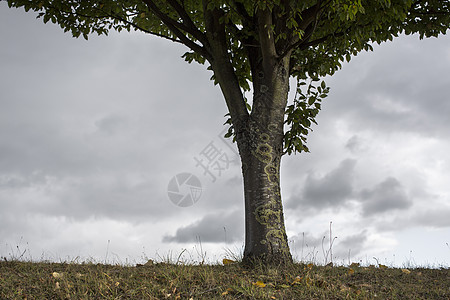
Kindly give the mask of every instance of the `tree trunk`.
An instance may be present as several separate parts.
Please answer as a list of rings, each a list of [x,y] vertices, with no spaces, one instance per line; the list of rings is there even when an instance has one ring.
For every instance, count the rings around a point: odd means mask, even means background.
[[[289,249],[285,229],[280,190],[280,162],[283,150],[284,124],[284,118],[289,88],[289,67],[290,53],[282,58],[278,57],[275,48],[275,42],[270,31],[270,12],[262,10],[259,22],[260,34],[259,41],[255,39],[248,44],[261,42],[261,47],[247,47],[254,91],[253,106],[250,114],[248,113],[235,68],[233,67],[228,49],[228,39],[225,29],[225,23],[220,21],[222,15],[221,11],[216,9],[208,10],[206,6],[208,1],[204,1],[205,9],[205,23],[211,57],[209,58],[216,80],[219,84],[225,99],[233,124],[242,164],[244,183],[245,207],[245,238],[244,263],[260,263],[274,265],[293,263]]]
[[[285,229],[280,187],[280,163],[283,150],[283,138],[284,116],[289,88],[288,73],[288,59],[270,68],[269,72],[263,70],[257,71],[258,79],[253,81],[254,85],[254,95],[252,112],[244,128],[237,132],[237,140],[241,158],[244,183],[245,207],[245,238],[244,263],[260,263],[273,265],[288,264],[292,263],[292,258],[290,253]]]
[[[255,122],[249,123],[249,135],[251,135],[252,147],[246,151],[241,152],[242,167],[244,182],[245,208],[245,240],[244,263],[251,263],[260,261],[266,264],[283,264],[290,263],[292,260],[289,250],[285,229],[280,188],[280,168],[281,152],[274,129],[273,127],[263,128]]]

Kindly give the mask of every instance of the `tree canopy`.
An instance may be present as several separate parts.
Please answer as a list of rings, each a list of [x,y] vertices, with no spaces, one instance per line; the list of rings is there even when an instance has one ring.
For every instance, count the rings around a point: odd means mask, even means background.
[[[436,37],[440,34],[445,34],[450,24],[450,2],[446,0],[306,0],[302,1],[284,0],[259,0],[255,1],[235,0],[130,0],[126,1],[108,0],[66,0],[8,0],[9,7],[24,7],[26,11],[34,10],[45,23],[50,21],[58,24],[65,32],[70,31],[74,37],[83,36],[86,40],[91,33],[106,34],[111,30],[136,30],[186,45],[190,49],[183,56],[186,61],[211,64],[220,57],[222,64],[231,72],[242,92],[249,91],[257,76],[255,66],[259,61],[280,60],[289,55],[289,75],[301,80],[331,75],[339,69],[344,61],[348,61],[362,50],[372,50],[371,44],[390,40],[402,33],[408,34],[419,33],[419,37]],[[286,123],[290,128],[285,135],[285,153],[309,151],[305,145],[306,135],[320,108],[320,100],[326,96],[328,89],[322,82],[318,87],[309,84],[307,91],[299,89],[297,101],[286,110]],[[242,93],[239,101],[232,103],[225,96],[232,117],[246,116],[250,107]],[[231,118],[227,121],[231,126],[227,136],[234,135]],[[215,73],[212,78],[217,82]]]
[[[137,30],[184,44],[192,50],[184,55],[187,61],[196,61],[202,63],[211,59],[211,46],[206,31],[213,29],[214,36],[226,38],[230,61],[235,69],[243,89],[248,90],[251,79],[249,50],[263,46],[280,58],[293,50],[290,75],[303,77],[307,74],[311,76],[321,76],[333,74],[340,66],[342,61],[348,60],[362,50],[372,49],[370,43],[391,40],[402,32],[406,34],[419,33],[421,38],[435,36],[445,33],[450,23],[450,2],[437,0],[428,1],[420,0],[316,0],[296,1],[268,0],[246,1],[223,1],[218,0],[202,1],[191,0],[187,1],[170,0],[166,1],[139,0],[125,1],[108,0],[96,1],[88,0],[84,1],[74,0],[63,1],[45,0],[8,0],[9,5],[15,7],[23,6],[27,10],[36,10],[46,23],[50,21],[59,24],[64,31],[71,31],[74,37],[82,36],[87,40],[90,33],[107,34],[111,30]],[[263,42],[259,34],[260,29],[270,31],[269,40]]]

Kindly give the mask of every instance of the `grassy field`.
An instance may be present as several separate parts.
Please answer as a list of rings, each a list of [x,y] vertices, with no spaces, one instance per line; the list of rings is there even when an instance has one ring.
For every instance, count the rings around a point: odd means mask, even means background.
[[[0,263],[0,299],[450,299],[450,272],[448,268],[436,269],[419,268],[409,269],[389,268],[383,265],[364,267],[355,264],[345,267],[318,266],[311,264],[296,264],[288,268],[263,268],[247,269],[235,262],[224,260],[225,264],[203,265],[164,263],[154,263],[150,261],[143,265],[138,264],[134,266],[110,265],[91,263],[66,263],[32,262],[3,259]]]

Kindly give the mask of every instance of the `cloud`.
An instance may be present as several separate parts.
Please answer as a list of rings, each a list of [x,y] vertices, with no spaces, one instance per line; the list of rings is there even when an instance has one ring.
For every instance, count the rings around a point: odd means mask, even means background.
[[[363,205],[363,215],[367,216],[379,214],[393,210],[407,210],[412,206],[412,202],[409,198],[405,189],[397,179],[392,177],[388,177],[382,182],[378,184],[372,189],[364,189],[359,194],[359,199]]]
[[[444,75],[450,58],[448,52],[450,45],[450,39],[443,37],[439,42],[435,39],[429,39],[421,43],[420,47],[415,46],[417,35],[410,37],[402,36],[391,43],[386,43],[382,46],[374,45],[374,53],[362,53],[349,64],[344,66],[344,71],[352,74],[352,78],[346,81],[345,88],[334,82],[340,76],[335,76],[329,80],[329,84],[332,88],[332,95],[340,100],[327,102],[329,111],[333,113],[333,118],[336,122],[343,121],[347,123],[349,127],[358,131],[365,130],[373,132],[387,133],[396,132],[418,134],[427,137],[431,136],[448,137],[448,132],[445,128],[450,112],[450,102],[443,98],[447,95],[448,79]],[[436,47],[437,42],[447,46]],[[425,56],[421,56],[420,53],[429,53]],[[404,53],[410,53],[406,57]],[[421,59],[415,59],[420,55]]]
[[[441,208],[425,209],[411,214],[407,216],[400,216],[390,221],[377,222],[377,229],[381,231],[395,231],[404,230],[412,228],[426,227],[436,229],[446,228],[450,228],[450,207],[443,207]]]
[[[426,226],[431,227],[437,228],[450,227],[450,208],[448,207],[444,207],[446,208],[428,210],[421,212],[420,212],[412,219],[415,221],[414,223]]]
[[[109,115],[102,118],[101,118],[95,122],[95,126],[98,128],[99,132],[109,135],[113,135],[119,132],[126,124],[126,119],[120,116],[116,115]]]
[[[211,214],[207,215],[200,220],[184,227],[179,228],[173,236],[169,235],[165,235],[162,241],[166,243],[171,242],[184,243],[197,242],[200,240],[201,242],[220,243],[230,243],[243,240],[244,223],[242,213],[238,211],[236,211],[229,213]]]
[[[348,236],[342,239],[338,239],[336,243],[336,251],[332,251],[337,255],[335,256],[343,258],[347,255],[356,255],[360,253],[364,249],[364,245],[368,238],[367,230],[364,230],[359,233]]]
[[[318,210],[330,207],[334,207],[342,205],[354,193],[352,184],[355,166],[357,161],[353,159],[344,159],[339,165],[339,166],[322,177],[316,177],[311,173],[308,175],[303,186],[303,190],[300,197],[291,198],[286,208],[295,208],[299,206]],[[299,198],[302,200],[294,202],[294,200]]]
[[[345,148],[349,150],[352,154],[360,154],[366,152],[367,148],[367,141],[359,136],[358,135],[354,135],[349,139],[345,145]]]

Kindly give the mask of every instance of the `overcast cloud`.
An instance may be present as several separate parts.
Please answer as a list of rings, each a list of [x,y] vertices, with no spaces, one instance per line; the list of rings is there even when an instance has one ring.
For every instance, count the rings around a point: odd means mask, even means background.
[[[112,33],[107,37],[91,37],[88,42],[63,33],[58,26],[35,20],[33,14],[8,8],[4,1],[0,4],[0,256],[17,256],[17,248],[26,249],[26,257],[56,260],[77,257],[138,262],[144,257],[160,257],[198,246],[200,241],[210,260],[219,260],[231,249],[241,250],[244,239],[243,186],[234,146],[221,139],[226,107],[219,89],[209,80],[211,73],[203,66],[185,63],[180,57],[186,50],[180,45],[136,33]],[[419,41],[417,37],[401,37],[392,42],[374,46],[374,53],[361,53],[334,76],[325,80],[331,90],[308,141],[311,153],[283,158],[281,179],[287,231],[294,256],[299,259],[323,262],[322,242],[329,246],[329,226],[332,221],[333,260],[345,262],[377,257],[381,262],[401,265],[412,251],[416,264],[448,265],[450,236],[450,157],[450,100],[448,95],[450,60],[450,36]],[[182,208],[173,204],[168,197],[169,180],[181,172],[193,173],[201,182],[201,196],[193,206]],[[212,146],[220,153],[222,168],[209,173],[197,162]],[[195,191],[196,186],[183,191]]]

